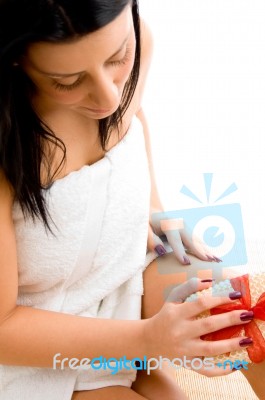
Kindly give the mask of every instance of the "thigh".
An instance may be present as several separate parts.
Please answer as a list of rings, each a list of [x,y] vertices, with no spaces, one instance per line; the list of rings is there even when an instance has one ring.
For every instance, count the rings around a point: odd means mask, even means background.
[[[265,360],[261,363],[255,364],[251,364],[248,370],[241,369],[240,371],[245,377],[248,381],[248,382],[251,386],[253,391],[254,391],[257,396],[257,398],[261,400],[265,400],[265,395],[264,380],[260,378],[265,376]]]
[[[164,363],[162,369],[156,370],[151,371],[149,376],[146,371],[138,371],[136,381],[132,384],[132,389],[143,396],[145,396],[150,400],[158,400],[162,399],[173,400],[188,400],[187,396],[184,392],[179,386],[176,379],[176,371],[171,367]]]
[[[189,254],[191,265],[187,266],[184,266],[179,263],[173,253],[169,253],[154,260],[146,269],[143,274],[144,286],[144,294],[142,298],[142,318],[148,318],[159,312],[169,293],[173,288],[193,277],[197,277],[201,279],[214,279],[217,281],[227,278],[228,271],[219,263],[202,261],[195,257]]]
[[[74,392],[71,400],[128,400],[147,400],[147,398],[137,393],[130,388],[121,386],[109,386],[111,387],[106,387],[98,389],[93,390],[81,391],[76,391]]]

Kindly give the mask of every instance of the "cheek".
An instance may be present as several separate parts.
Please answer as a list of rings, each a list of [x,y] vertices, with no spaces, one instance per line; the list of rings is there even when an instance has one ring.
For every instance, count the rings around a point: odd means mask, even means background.
[[[126,82],[129,78],[133,68],[134,60],[133,60],[121,67],[121,68],[118,75],[118,79],[121,84],[125,84]]]
[[[86,91],[84,87],[70,91],[63,91],[57,90],[53,87],[49,88],[45,87],[43,88],[39,88],[39,94],[42,94],[47,98],[59,104],[70,105],[72,105],[81,101],[86,97],[87,93],[87,89]]]
[[[134,56],[131,56],[128,61],[124,64],[120,65],[117,69],[115,73],[114,82],[120,86],[124,86],[126,82],[129,78],[132,71],[135,59]],[[135,47],[132,51],[133,54],[135,51]]]
[[[52,93],[50,90],[49,94],[49,97],[54,101],[61,104],[69,105],[77,103],[81,101],[85,96],[81,91],[73,90],[75,91],[57,91],[53,90]]]

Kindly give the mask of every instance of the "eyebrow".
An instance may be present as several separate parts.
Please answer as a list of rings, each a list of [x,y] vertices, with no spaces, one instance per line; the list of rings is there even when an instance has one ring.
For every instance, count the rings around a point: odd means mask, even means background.
[[[39,70],[37,71],[44,75],[55,78],[63,78],[70,77],[78,75],[80,75],[86,72],[87,71],[80,71],[72,73],[65,74],[53,72],[46,72]],[[122,43],[118,50],[113,54],[110,56],[108,60],[114,57],[121,51],[128,40],[130,35],[130,33],[129,33]]]

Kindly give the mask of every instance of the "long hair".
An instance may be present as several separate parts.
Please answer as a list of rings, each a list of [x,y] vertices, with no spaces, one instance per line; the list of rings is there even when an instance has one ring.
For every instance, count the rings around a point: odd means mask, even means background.
[[[140,28],[138,6],[137,0],[1,0],[0,5],[0,167],[13,187],[15,198],[19,203],[25,217],[29,215],[34,221],[36,217],[41,219],[46,227],[50,230],[49,217],[44,194],[45,188],[41,181],[41,167],[45,166],[45,170],[50,186],[54,177],[65,161],[66,157],[66,149],[64,144],[35,113],[30,100],[31,94],[34,89],[33,84],[22,70],[15,66],[17,61],[24,53],[29,45],[40,41],[56,43],[60,43],[78,39],[103,27],[115,19],[124,9],[127,5],[131,3],[136,42],[134,65],[123,92],[119,108],[110,116],[98,121],[99,135],[102,148],[104,151],[113,128],[119,130],[122,118],[132,99],[138,80],[140,65]],[[55,172],[51,173],[51,164],[56,148],[60,148],[62,152],[61,162]]]

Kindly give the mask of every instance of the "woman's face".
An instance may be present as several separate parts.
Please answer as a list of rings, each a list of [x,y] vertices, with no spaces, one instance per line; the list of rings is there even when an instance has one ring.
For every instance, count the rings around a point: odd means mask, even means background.
[[[134,63],[135,45],[135,35],[132,16],[131,7],[127,6],[117,18],[106,26],[71,43],[57,44],[45,42],[40,42],[30,45],[21,62],[22,67],[36,87],[36,95],[33,100],[38,108],[45,111],[64,110],[71,110],[94,119],[105,118],[114,113],[120,104],[122,94],[125,84],[129,77]]]

